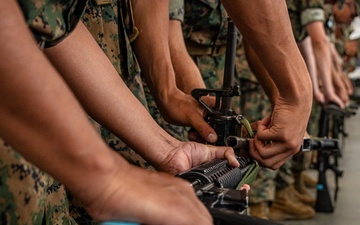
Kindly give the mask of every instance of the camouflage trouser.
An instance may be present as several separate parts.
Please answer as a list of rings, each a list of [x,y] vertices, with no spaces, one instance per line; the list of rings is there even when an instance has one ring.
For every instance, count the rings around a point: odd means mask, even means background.
[[[0,224],[23,225],[35,225],[72,224],[77,224],[72,218],[69,213],[69,206],[64,186],[42,171],[27,161],[18,153],[0,139]]]
[[[311,135],[309,136],[318,136],[319,130],[319,121],[320,117],[321,107],[319,104],[314,101],[312,106],[312,110],[310,116],[307,128],[307,132]]]

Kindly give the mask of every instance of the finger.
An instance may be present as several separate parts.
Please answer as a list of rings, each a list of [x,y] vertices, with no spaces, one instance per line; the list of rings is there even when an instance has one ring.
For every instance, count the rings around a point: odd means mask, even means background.
[[[250,190],[251,189],[249,185],[248,184],[244,184],[240,189],[241,190],[246,190],[246,192],[247,194]]]
[[[257,128],[257,132],[255,136],[256,137],[260,140],[264,141],[275,140],[273,141],[277,140],[278,137],[272,132],[270,128],[271,126],[271,118],[269,117],[265,117],[265,118],[261,120],[258,124]]]
[[[273,169],[278,169],[286,160],[292,156],[292,153],[290,152],[284,152],[279,154],[275,154],[274,156],[267,158],[263,158],[258,151],[255,146],[254,141],[251,140],[249,143],[250,150],[250,154],[254,159],[258,161],[259,164],[265,167]]]
[[[215,143],[217,141],[218,137],[216,133],[212,127],[204,120],[204,118],[194,115],[191,119],[191,123],[193,128],[196,129],[202,138],[204,138],[207,142],[211,143]]]
[[[225,147],[209,146],[212,153],[214,153],[214,157],[212,158],[224,158],[228,160],[230,166],[235,167],[239,167],[240,165],[237,159],[236,158],[234,151],[231,147]]]

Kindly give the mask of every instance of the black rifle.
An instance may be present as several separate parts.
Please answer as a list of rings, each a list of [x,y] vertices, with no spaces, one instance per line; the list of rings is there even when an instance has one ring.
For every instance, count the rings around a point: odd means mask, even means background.
[[[237,115],[235,111],[231,107],[231,100],[233,96],[240,96],[240,89],[238,85],[233,85],[233,79],[235,67],[234,61],[235,62],[237,39],[238,34],[237,29],[231,20],[228,20],[228,26],[227,41],[225,61],[225,67],[224,74],[223,85],[222,89],[194,89],[191,93],[194,98],[203,106],[207,109],[208,113],[206,119],[218,135],[218,139],[215,145],[220,146],[225,146],[225,139],[229,136],[241,136],[241,123],[239,119],[241,115]],[[201,98],[208,95],[215,95],[216,100],[214,109],[212,108],[205,103]]]
[[[316,199],[315,210],[318,212],[334,212],[334,203],[336,202],[339,189],[338,179],[343,175],[343,171],[338,168],[338,158],[340,155],[340,146],[336,146],[338,147],[336,151],[321,151],[318,153],[317,160],[315,167],[318,171],[318,182],[316,195]],[[338,138],[338,134],[339,124],[337,120],[338,118],[346,116],[346,112],[331,102],[327,107],[322,107],[320,116],[319,125],[319,131],[318,136],[323,137]],[[335,178],[335,184],[334,197],[332,201],[327,182],[326,173],[329,169],[334,172]]]
[[[227,160],[221,159],[217,159],[199,166],[193,168],[188,171],[178,174],[177,176],[189,181],[193,187],[197,196],[204,204],[212,215],[215,225],[276,225],[276,223],[248,216],[246,214],[248,203],[247,195],[245,190],[237,190],[236,188],[243,178],[244,175],[250,167],[249,160],[243,157],[237,157],[240,164],[239,168],[234,168],[228,165]]]
[[[333,152],[339,149],[338,139],[320,138],[304,138],[302,144],[300,148],[300,152],[315,151],[326,151]],[[235,136],[229,136],[226,140],[226,145],[230,147],[243,149],[247,151],[249,148],[249,138],[243,138]]]

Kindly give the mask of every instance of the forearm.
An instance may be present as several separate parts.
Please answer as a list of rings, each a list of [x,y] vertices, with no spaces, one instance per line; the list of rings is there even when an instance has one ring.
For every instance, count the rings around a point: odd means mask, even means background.
[[[58,45],[52,48],[46,50],[46,53],[69,85],[83,106],[90,115],[101,124],[108,128],[116,135],[126,142],[130,147],[134,149],[148,161],[155,166],[163,158],[166,151],[177,141],[170,136],[158,126],[146,110],[129,90],[124,83],[108,59],[95,42],[83,24],[79,24],[75,31],[68,38]]]
[[[311,77],[314,93],[314,95],[316,95],[320,93],[320,87],[319,83],[315,57],[314,58],[314,53],[312,48],[312,44],[310,38],[310,37],[305,38],[302,42],[298,44],[299,48],[300,51],[306,63],[309,73]]]
[[[278,89],[281,98],[291,101],[296,105],[300,106],[311,102],[312,94],[311,82],[306,67],[297,47],[293,36],[286,6],[285,1],[274,1],[270,0],[262,1],[221,0],[230,16],[244,37],[250,45],[256,52]]]
[[[0,136],[28,160],[57,179],[68,187],[74,194],[83,199],[92,199],[96,194],[97,188],[88,188],[89,180],[96,180],[101,183],[95,186],[101,189],[101,184],[105,182],[106,176],[99,175],[109,173],[115,164],[108,160],[111,152],[96,133],[90,124],[85,114],[66,85],[38,48],[27,27],[15,1],[5,1],[0,6],[0,19],[5,22],[0,24],[0,42],[2,51],[0,55],[0,124]]]
[[[265,68],[254,50],[249,46],[245,40],[244,41],[244,45],[246,57],[248,61],[248,63],[252,71],[261,85],[269,99],[272,105],[272,108],[275,104],[276,98],[278,97],[279,93],[279,92],[276,86]]]
[[[132,2],[135,24],[139,30],[140,34],[133,43],[133,46],[141,67],[142,73],[159,108],[161,111],[163,108],[163,103],[169,101],[168,97],[177,92],[175,75],[170,56],[168,36],[169,36],[169,27],[168,0],[141,1],[137,0]]]
[[[169,43],[171,58],[175,72],[176,76],[176,83],[180,90],[188,94],[195,88],[205,88],[205,85],[199,70],[194,62],[191,58],[187,51],[184,40],[182,32],[181,22],[178,20],[170,20],[169,25]]]
[[[331,53],[332,61],[334,65],[335,70],[340,73],[341,71],[342,73],[342,67],[340,61],[340,57],[334,45],[334,43],[330,42],[330,49]]]
[[[318,75],[322,82],[325,95],[330,96],[328,95],[333,95],[335,91],[332,83],[331,70],[332,66],[330,50],[328,42],[328,40],[324,39],[325,40],[314,42],[312,42],[315,60],[317,65],[318,73]]]

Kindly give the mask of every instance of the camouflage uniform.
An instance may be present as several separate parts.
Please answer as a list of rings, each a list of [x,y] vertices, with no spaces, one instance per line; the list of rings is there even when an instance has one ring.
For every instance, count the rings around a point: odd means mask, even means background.
[[[227,28],[227,14],[223,6],[219,0],[185,0],[185,13],[183,27],[183,33],[187,49],[189,53],[197,65],[202,75],[204,81],[207,88],[214,89],[221,88],[223,79],[223,73],[225,61],[226,40]]]
[[[64,186],[26,160],[18,153],[0,139],[0,224],[27,224],[31,225],[44,224],[77,224],[69,214],[69,207]],[[36,39],[41,47],[54,45],[67,36],[69,32],[71,32],[82,13],[85,1],[78,1],[74,0],[60,3],[56,0],[35,0],[31,1],[21,0],[17,0],[23,12],[26,20]],[[74,14],[69,14],[70,10]]]

